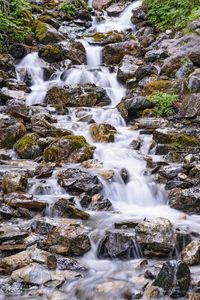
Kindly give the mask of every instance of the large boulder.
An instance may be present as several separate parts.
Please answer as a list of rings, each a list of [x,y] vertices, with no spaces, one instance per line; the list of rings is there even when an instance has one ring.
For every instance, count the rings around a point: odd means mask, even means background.
[[[52,63],[61,61],[65,59],[66,58],[65,55],[64,50],[62,45],[47,44],[49,45],[40,46],[38,53],[39,57],[48,62],[48,63]]]
[[[157,93],[162,93],[160,92],[171,94],[179,94],[182,90],[182,81],[178,80],[153,80],[144,85],[143,95],[151,95]]]
[[[103,63],[108,64],[106,65],[118,64],[122,60],[125,55],[140,56],[141,52],[140,51],[139,43],[134,40],[131,40],[129,41],[107,45],[103,48],[102,53]]]
[[[64,36],[60,33],[52,26],[49,24],[39,21],[37,21],[35,25],[35,37],[38,43],[45,44],[61,42],[63,40],[65,40]]]
[[[69,168],[58,175],[58,182],[62,187],[66,189],[66,191],[71,193],[75,195],[78,195],[82,193],[86,193],[90,195],[93,195],[99,192],[102,188],[102,186],[100,182],[97,177],[97,176],[92,175],[88,172],[83,171],[80,169]]]
[[[85,64],[86,62],[86,52],[84,47],[82,43],[78,41],[68,41],[63,47],[65,56],[66,58],[71,60],[73,64]]]
[[[200,116],[200,93],[196,93],[198,94],[192,94],[184,97],[183,101],[182,102],[181,107],[179,111],[181,117],[189,118],[193,118],[198,117]]]
[[[140,60],[130,55],[125,55],[123,59],[121,61],[118,69],[117,76],[118,80],[119,80],[124,83],[126,83],[127,80],[132,79],[136,76],[136,72],[139,67],[142,63],[142,60]]]
[[[100,258],[108,259],[125,259],[138,258],[140,252],[135,240],[134,232],[132,231],[119,230],[111,232],[106,232],[105,236],[103,237],[98,246],[97,252],[97,256]]]
[[[12,148],[15,142],[20,138],[26,133],[26,129],[23,123],[13,118],[8,119],[6,118],[1,118],[0,123],[0,147],[5,148]]]
[[[35,133],[31,133],[33,134],[28,134],[23,137],[16,142],[14,146],[15,151],[16,151],[20,158],[25,159],[34,159],[41,155],[42,154],[42,150],[38,144],[38,142],[39,136]]]
[[[173,226],[169,220],[164,218],[155,218],[157,219],[143,221],[137,225],[135,229],[136,235],[136,240],[138,244],[142,247],[142,250],[145,256],[153,256],[164,257],[169,255],[174,250],[175,242],[175,238]]]
[[[47,93],[47,102],[52,105],[60,112],[64,112],[65,109],[69,107],[84,107],[103,106],[107,105],[111,102],[104,89],[103,89],[92,84],[86,84],[84,85],[79,85],[75,87],[66,86],[62,88],[55,87],[50,89]]]
[[[20,193],[11,193],[7,195],[4,195],[3,200],[6,204],[14,208],[21,208],[28,209],[36,211],[41,211],[46,208],[47,204],[47,202],[40,200],[35,199],[32,195]]]
[[[184,132],[177,132],[177,131],[164,128],[165,129],[156,129],[153,134],[153,138],[156,143],[161,144],[166,144],[177,143],[178,145],[185,146],[195,147],[200,145],[200,141],[199,138],[191,134]]]
[[[9,194],[7,193],[18,192],[22,192],[26,190],[27,184],[27,178],[19,173],[17,172],[8,172],[4,174],[2,181],[2,188],[4,193]]]
[[[169,195],[169,203],[170,207],[189,213],[200,214],[200,188],[196,187],[192,188],[186,189],[183,189],[177,188],[170,191],[168,197]]]
[[[95,124],[97,123],[90,125],[89,131],[92,137],[95,142],[114,142],[115,136],[116,132],[117,134],[116,128],[109,124]]]
[[[191,279],[190,276],[190,270],[186,264],[181,262],[172,261],[170,262],[171,261],[164,263],[161,269],[154,282],[153,281],[153,285],[162,288],[164,295],[168,295],[172,298],[180,298],[185,296],[189,288]]]
[[[190,243],[182,250],[181,255],[181,260],[188,265],[199,265],[200,263],[200,242],[197,240],[195,240]]]
[[[84,137],[80,136],[65,136],[61,138],[52,143],[44,150],[43,155],[46,162],[54,162],[59,161],[63,162],[80,163],[91,158],[93,154],[94,148],[90,146],[87,142]]]
[[[117,108],[121,114],[124,119],[127,120],[140,116],[138,115],[144,110],[148,108],[152,108],[153,106],[151,102],[145,98],[146,97],[135,95],[137,96],[131,97],[123,98],[119,104],[118,103]]]

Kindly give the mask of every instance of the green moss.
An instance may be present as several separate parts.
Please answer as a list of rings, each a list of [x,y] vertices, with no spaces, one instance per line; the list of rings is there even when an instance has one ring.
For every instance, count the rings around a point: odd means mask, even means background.
[[[123,41],[123,37],[122,34],[116,31],[110,31],[112,32],[104,33],[96,32],[95,34],[89,35],[88,36],[88,37],[92,37],[95,42],[98,43],[106,42],[108,39],[110,43],[116,43],[121,42]]]
[[[184,133],[178,133],[174,132],[174,133],[169,134],[168,139],[169,137],[169,142],[170,146],[175,148],[176,149],[180,148],[179,149],[183,146],[188,146],[193,147],[198,146],[200,145],[200,141],[197,137]]]
[[[36,39],[40,42],[43,41],[43,40],[45,37],[47,33],[47,29],[45,23],[41,22],[42,21],[38,21],[34,24],[36,25],[35,30],[35,35]]]
[[[44,158],[46,162],[50,162],[48,161],[53,162],[58,161],[60,149],[58,146],[54,145],[51,145],[45,149],[43,153]]]
[[[23,137],[15,143],[14,148],[18,153],[18,151],[20,152],[24,151],[27,147],[31,147],[31,146],[35,145],[36,141],[40,138],[39,137],[37,134],[33,133],[34,134],[28,134]]]
[[[79,149],[81,148],[89,145],[86,140],[83,136],[65,136],[64,139],[66,139],[72,141],[72,142],[71,146],[73,150]]]

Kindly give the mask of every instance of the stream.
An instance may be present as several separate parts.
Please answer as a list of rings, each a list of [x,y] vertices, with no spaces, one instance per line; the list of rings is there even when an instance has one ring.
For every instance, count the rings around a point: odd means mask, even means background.
[[[112,180],[100,179],[103,186],[103,195],[112,202],[113,211],[88,211],[91,217],[88,221],[84,221],[90,230],[90,237],[93,248],[79,260],[90,269],[85,277],[62,286],[61,291],[68,296],[62,299],[78,300],[97,299],[93,294],[99,283],[105,283],[105,289],[110,289],[109,282],[114,281],[121,285],[123,281],[133,284],[135,291],[139,291],[145,283],[141,276],[141,270],[137,267],[143,258],[140,249],[136,247],[135,259],[131,259],[127,261],[102,259],[97,259],[97,245],[95,241],[100,239],[106,231],[111,229],[113,224],[127,222],[133,220],[138,221],[148,218],[162,217],[167,218],[178,227],[184,229],[191,228],[196,231],[200,231],[200,217],[195,215],[189,215],[185,218],[182,212],[169,208],[167,194],[162,185],[155,183],[146,166],[148,157],[155,161],[160,159],[151,148],[152,136],[133,129],[128,126],[118,111],[116,106],[126,94],[126,88],[118,82],[115,70],[111,70],[102,64],[102,46],[95,44],[90,44],[87,38],[80,40],[85,48],[87,56],[87,65],[74,65],[68,69],[56,72],[48,81],[44,81],[44,69],[47,63],[40,59],[36,52],[27,55],[16,67],[17,77],[19,81],[24,79],[23,75],[26,70],[32,79],[31,93],[27,94],[26,103],[31,106],[42,107],[47,91],[52,87],[61,87],[65,85],[75,86],[79,84],[91,83],[105,90],[111,101],[110,105],[100,108],[69,108],[66,115],[57,115],[52,107],[48,108],[57,120],[56,126],[63,129],[72,130],[75,135],[84,136],[88,142],[96,147],[93,158],[103,163],[105,170],[114,170],[114,176]],[[66,191],[57,184],[57,170],[43,183],[38,179],[34,178],[30,180],[28,193],[35,195],[40,199],[49,199],[49,206],[46,210],[46,215],[51,217],[51,206],[59,199],[68,195]],[[104,21],[98,23],[93,15],[93,28],[98,32],[106,33],[114,30],[121,31],[130,30],[134,31],[134,27],[130,20],[133,10],[141,5],[141,1],[134,1],[117,17],[111,17],[104,13]],[[89,124],[79,120],[88,115],[98,123],[108,123],[114,126],[117,130],[114,143],[94,143],[89,133]],[[133,150],[130,146],[131,142],[139,138],[143,141],[140,151]],[[126,169],[129,175],[129,183],[124,183],[120,174],[121,169]],[[110,290],[110,299],[121,299]],[[161,263],[150,258],[149,266]],[[80,167],[74,163],[72,167]],[[54,299],[60,299],[58,294]],[[90,6],[92,1],[88,1]],[[49,294],[49,288],[43,288],[48,290]]]

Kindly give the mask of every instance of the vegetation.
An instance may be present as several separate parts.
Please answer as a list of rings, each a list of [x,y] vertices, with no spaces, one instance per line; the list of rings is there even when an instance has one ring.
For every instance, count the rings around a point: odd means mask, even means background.
[[[32,17],[30,11],[30,3],[26,0],[2,0],[0,4],[0,52],[3,52],[8,47],[9,43],[14,42],[23,42],[27,37],[30,33],[31,31],[30,23],[31,25]]]
[[[73,17],[76,11],[76,7],[71,2],[67,0],[63,0],[59,6],[59,9],[65,12],[66,16],[71,17]]]
[[[189,21],[196,19],[200,16],[200,1],[198,0],[143,0],[143,7],[147,14],[151,22],[157,29],[161,31],[175,27],[176,28],[181,29],[185,27]]]
[[[172,95],[165,93],[160,93],[150,96],[148,96],[147,99],[152,102],[155,106],[154,111],[156,115],[161,116],[167,116],[171,115],[175,112],[173,106],[174,103],[178,100],[178,96],[176,95]]]

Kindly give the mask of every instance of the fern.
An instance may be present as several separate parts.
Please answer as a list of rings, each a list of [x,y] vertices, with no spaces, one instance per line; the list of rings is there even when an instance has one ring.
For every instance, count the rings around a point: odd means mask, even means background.
[[[176,95],[172,95],[164,93],[160,93],[150,96],[148,96],[147,99],[154,104],[155,107],[154,110],[157,116],[168,116],[172,115],[175,111],[173,107],[173,104],[178,100],[178,96]]]

